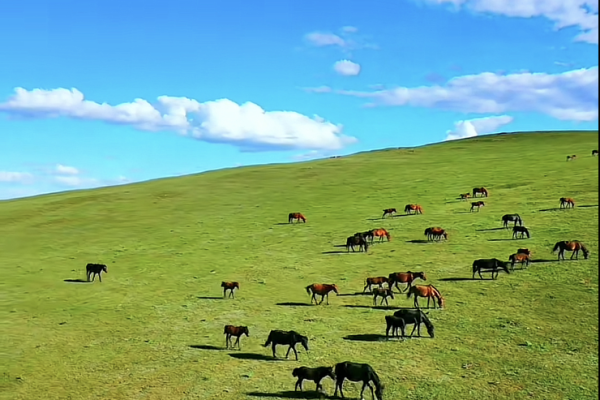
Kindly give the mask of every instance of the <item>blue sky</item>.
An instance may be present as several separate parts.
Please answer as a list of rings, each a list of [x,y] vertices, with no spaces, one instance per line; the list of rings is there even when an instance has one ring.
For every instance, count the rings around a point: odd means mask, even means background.
[[[352,0],[282,0],[204,2],[188,0],[154,1],[125,1],[21,0],[0,4],[0,46],[3,56],[0,65],[0,199],[131,182],[244,165],[297,161],[387,147],[413,146],[502,131],[598,129],[598,0]]]

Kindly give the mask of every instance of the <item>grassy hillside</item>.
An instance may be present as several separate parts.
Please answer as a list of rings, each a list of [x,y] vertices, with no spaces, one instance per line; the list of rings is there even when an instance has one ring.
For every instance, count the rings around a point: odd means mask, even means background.
[[[347,360],[371,363],[386,385],[385,399],[593,399],[598,397],[598,158],[589,155],[598,144],[596,133],[540,133],[490,136],[411,149],[388,150],[298,164],[233,169],[138,184],[0,202],[0,353],[0,399],[232,399],[309,398],[282,392],[294,391],[293,367],[327,365]],[[304,287],[313,282],[337,283],[344,295],[363,290],[364,278],[408,270],[423,271],[446,298],[447,309],[430,311],[437,337],[388,342],[344,339],[350,335],[384,334],[387,310],[373,309],[370,296],[331,296],[329,306],[281,306],[281,302],[310,302]],[[500,275],[498,281],[443,280],[470,276],[473,259],[495,257],[506,259],[519,247],[531,248],[537,261],[527,270]],[[270,350],[261,347],[271,329],[293,329],[310,336],[311,352],[300,352],[300,361],[269,361]],[[392,242],[373,246],[367,254],[329,254],[351,234],[379,226],[392,230]],[[593,251],[590,260],[556,262],[550,248],[556,241],[581,239]],[[231,323],[250,326],[250,338],[242,338],[242,351],[211,350],[209,346],[224,347],[223,325]],[[511,232],[497,229],[505,213],[520,213],[533,238],[526,240],[509,240]],[[456,200],[457,194],[485,185],[491,193],[480,213],[468,213],[469,204]],[[102,283],[68,283],[63,280],[84,278],[86,262],[105,262],[110,268]],[[445,227],[451,236],[447,243],[422,244],[409,241],[423,238],[424,228],[434,225]],[[403,208],[409,202],[423,205],[425,215],[379,219],[385,207]],[[242,284],[235,300],[221,300],[220,281],[237,280]],[[283,224],[292,210],[306,213],[308,224]],[[581,207],[559,212],[558,198],[573,197]],[[401,295],[389,303],[396,307],[412,307],[412,301]],[[346,395],[356,399],[361,385],[346,383]],[[237,353],[265,355],[264,359],[235,358]],[[332,395],[333,383],[328,379],[323,386]],[[578,160],[565,162],[567,154],[578,154]]]

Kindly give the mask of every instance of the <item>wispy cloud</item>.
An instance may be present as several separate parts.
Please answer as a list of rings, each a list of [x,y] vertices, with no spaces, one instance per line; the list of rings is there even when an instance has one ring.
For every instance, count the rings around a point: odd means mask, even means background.
[[[76,175],[80,174],[80,172],[77,168],[60,164],[56,164],[56,173],[66,175]]]
[[[340,75],[345,76],[355,76],[359,74],[361,70],[361,66],[354,62],[347,60],[341,60],[334,63],[333,67],[334,71]]]
[[[455,123],[455,128],[446,132],[447,136],[445,140],[452,140],[468,138],[486,134],[495,133],[500,127],[510,123],[513,121],[513,117],[505,115],[500,116],[492,116],[467,120],[462,120]]]
[[[0,171],[0,182],[7,183],[13,183],[28,184],[32,183],[34,178],[32,174],[27,172],[18,172],[4,171]]]

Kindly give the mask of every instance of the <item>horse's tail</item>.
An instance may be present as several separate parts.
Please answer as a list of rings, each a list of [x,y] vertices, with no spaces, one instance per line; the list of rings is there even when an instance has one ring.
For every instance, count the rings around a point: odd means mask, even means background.
[[[443,297],[442,296],[440,292],[436,287],[431,284],[429,285],[439,297]]]

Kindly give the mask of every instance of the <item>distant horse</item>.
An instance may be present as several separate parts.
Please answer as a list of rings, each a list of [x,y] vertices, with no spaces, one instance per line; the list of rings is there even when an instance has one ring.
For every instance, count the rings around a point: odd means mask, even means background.
[[[478,202],[473,202],[471,203],[471,207],[470,211],[472,212],[476,208],[479,213],[481,207],[485,206],[485,203],[482,201],[476,201]]]
[[[263,347],[268,347],[270,344],[272,347],[273,357],[277,359],[276,350],[276,345],[287,345],[289,346],[288,350],[286,354],[286,359],[289,358],[289,354],[292,349],[295,355],[296,361],[298,361],[298,354],[295,346],[299,343],[304,347],[306,351],[309,351],[308,338],[294,331],[271,330],[267,340]]]
[[[349,252],[351,247],[353,252],[355,252],[354,246],[359,246],[359,252],[362,251],[367,252],[369,246],[364,236],[353,236],[347,238],[346,245],[347,252]]]
[[[371,290],[372,292],[372,287],[373,285],[377,285],[381,288],[383,288],[383,283],[387,283],[389,288],[389,282],[388,278],[381,276],[383,277],[370,277],[366,278],[365,282],[365,286],[363,290],[364,294],[368,288],[370,292]]]
[[[509,256],[509,262],[511,262],[511,270],[515,271],[514,270],[514,268],[516,263],[520,263],[521,264],[521,268],[523,268],[523,264],[525,264],[525,267],[528,267],[530,261],[530,257],[528,254],[520,253],[516,253]]]
[[[235,347],[236,344],[238,347],[241,350],[240,341],[241,336],[245,334],[249,338],[249,330],[247,326],[240,326],[226,325],[224,328],[224,333],[226,336],[226,349]],[[234,336],[237,338],[235,344],[231,345],[231,337]]]
[[[238,291],[240,287],[238,282],[221,282],[221,287],[225,289],[223,289],[224,295],[222,296],[226,297],[226,293],[228,289],[230,292],[229,298],[234,298],[234,289],[238,289]]]
[[[392,215],[398,212],[397,211],[395,208],[388,208],[383,210],[383,214],[382,218],[385,218],[387,214],[388,215]]]
[[[92,277],[92,283],[95,279],[95,276],[98,275],[100,283],[101,282],[102,282],[101,278],[101,274],[102,272],[107,273],[107,266],[103,264],[92,263],[88,263],[86,266],[86,271],[87,279],[88,283]]]
[[[472,191],[472,197],[477,197],[477,194],[480,194],[481,196],[488,197],[489,193],[487,189],[485,187],[482,187],[478,188],[473,188]]]
[[[382,298],[380,305],[382,305],[385,300],[386,305],[390,306],[389,305],[387,298],[390,297],[394,300],[394,295],[392,290],[388,288],[383,288],[377,287],[372,290],[373,298],[373,304],[376,305],[377,296]]]
[[[418,278],[425,281],[427,280],[425,272],[414,272],[408,271],[406,272],[395,272],[389,275],[388,280],[388,286],[391,290],[395,286],[399,291],[401,293],[408,289],[412,286],[413,281]],[[408,284],[403,291],[399,286],[398,283],[403,283]]]
[[[532,254],[532,253],[529,249],[525,248],[519,248],[516,253],[519,254],[525,254],[531,256]]]
[[[328,304],[328,296],[329,292],[334,291],[339,296],[339,287],[335,284],[323,284],[315,283],[310,285],[305,288],[308,294],[312,294],[311,301],[311,305],[314,298],[315,304],[316,306],[317,302],[316,295],[320,295],[321,299],[318,304],[322,303],[325,296],[327,300],[327,306]]]
[[[440,227],[430,227],[425,230],[424,235],[428,237],[428,240],[432,241],[433,240],[441,240],[443,236],[444,239],[448,239],[448,235],[446,231]]]
[[[517,214],[507,214],[502,217],[502,219],[504,228],[508,228],[508,223],[513,222],[515,227],[518,224],[523,227],[523,222],[521,217]]]
[[[383,393],[384,387],[379,377],[372,367],[368,364],[357,363],[346,361],[335,365],[334,372],[336,379],[336,383],[334,397],[337,397],[337,392],[339,387],[341,398],[345,399],[343,392],[343,384],[346,379],[353,382],[364,382],[360,394],[361,400],[364,400],[364,392],[367,386],[371,391],[373,400],[383,400]],[[371,381],[375,387],[375,392],[370,383]]]
[[[405,328],[406,324],[403,318],[397,317],[393,315],[385,315],[386,327],[386,340],[389,340],[389,334],[391,329],[392,337],[396,336],[396,337],[400,338],[399,331],[400,329],[402,333],[402,337],[404,337]]]
[[[564,197],[559,199],[560,204],[560,208],[571,208],[575,207],[575,203],[574,199],[570,198],[564,198]]]
[[[412,214],[410,213],[419,214],[423,214],[423,211],[422,206],[421,206],[417,204],[410,204],[406,205],[404,210],[405,214]]]
[[[584,259],[588,259],[590,252],[584,244],[578,241],[560,241],[555,244],[552,251],[553,253],[559,250],[558,256],[558,260],[565,259],[564,254],[565,250],[566,251],[574,252],[570,258],[572,260],[573,258],[578,259],[578,254],[580,250],[584,254]]]
[[[598,150],[592,150],[592,156],[598,156]]]
[[[481,272],[492,272],[492,279],[496,279],[501,269],[505,271],[508,274],[510,274],[506,263],[498,259],[494,258],[492,259],[479,259],[474,261],[472,265],[472,273],[473,271],[472,279],[476,278],[475,277],[475,273],[478,273],[480,279],[483,279]]]
[[[420,310],[403,309],[395,312],[393,316],[404,319],[405,327],[408,325],[414,324],[413,329],[409,336],[412,337],[416,328],[418,336],[421,336],[420,328],[422,323],[424,323],[431,338],[434,338],[435,334],[435,330],[433,325],[425,313]],[[404,330],[402,330],[402,336],[406,336]]]
[[[513,239],[515,239],[519,237],[524,238],[526,235],[528,239],[529,237],[530,239],[530,234],[527,228],[523,226],[513,226]]]
[[[316,388],[317,392],[322,392],[323,388],[321,382],[324,378],[329,377],[335,382],[335,376],[333,371],[333,367],[325,367],[325,366],[313,368],[302,366],[303,367],[295,368],[292,372],[292,376],[298,378],[298,379],[295,385],[295,392],[299,387],[301,392],[303,389],[303,381],[308,380],[312,381],[316,383]]]
[[[366,240],[370,240],[372,243],[374,235],[373,234],[373,230],[369,230],[371,231],[361,232],[359,232],[354,234],[355,237],[361,237]]]
[[[422,285],[418,285],[410,287],[407,294],[407,299],[410,299],[411,295],[414,295],[414,306],[419,309],[418,298],[421,297],[427,298],[428,302],[426,307],[429,308],[429,303],[431,299],[435,310],[436,306],[434,298],[437,299],[439,307],[442,308],[444,307],[445,301],[443,297],[439,291],[431,284],[426,286]]]
[[[305,224],[307,220],[305,216],[301,213],[290,213],[288,216],[288,223],[293,223],[295,219],[298,223],[301,219]]]
[[[379,242],[383,242],[384,237],[387,238],[387,241],[391,241],[391,236],[389,232],[385,229],[384,228],[380,228],[378,229],[374,229],[370,231],[370,238],[372,243],[375,237],[379,237]]]
[[[567,162],[572,160],[572,158],[569,154],[566,158],[566,160]]]
[[[459,196],[461,200],[465,200],[471,198],[471,194],[469,193],[462,193],[464,194],[460,194]]]

